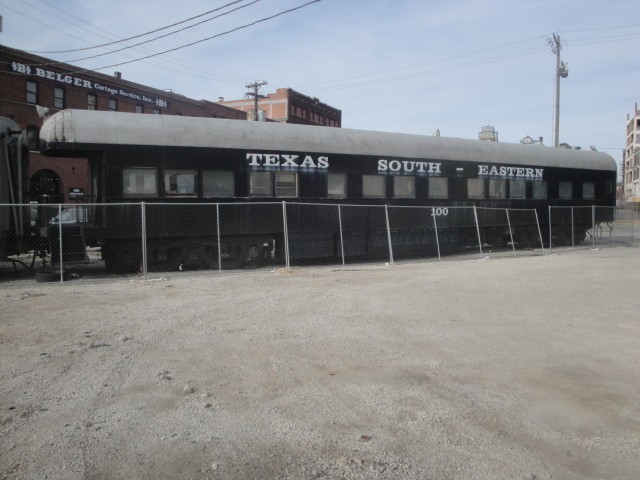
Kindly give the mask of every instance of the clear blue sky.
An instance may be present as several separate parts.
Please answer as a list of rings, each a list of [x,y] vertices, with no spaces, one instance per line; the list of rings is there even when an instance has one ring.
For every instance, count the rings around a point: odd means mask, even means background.
[[[3,22],[0,43],[10,47],[35,52],[57,52],[98,46],[158,29],[227,5],[217,12],[130,41],[74,52],[40,54],[46,57],[110,74],[117,70],[126,79],[198,99],[243,98],[246,84],[256,80],[270,82],[262,91],[266,93],[288,86],[343,110],[343,127],[432,135],[438,128],[443,136],[476,138],[483,125],[494,125],[502,142],[519,142],[524,136],[543,137],[545,145],[553,145],[555,86],[555,57],[546,41],[556,32],[563,42],[562,58],[569,66],[569,77],[561,80],[560,141],[585,148],[593,145],[620,160],[625,141],[625,121],[640,98],[640,4],[637,0],[585,1],[548,0],[522,2],[511,0],[322,0],[270,19],[266,18],[306,4],[311,0],[187,0],[180,2],[164,0],[0,0]],[[144,60],[130,61],[190,44],[195,44]],[[198,22],[204,23],[157,40],[149,41]],[[145,44],[118,52],[112,51],[140,42]],[[236,10],[211,21],[214,15]]]

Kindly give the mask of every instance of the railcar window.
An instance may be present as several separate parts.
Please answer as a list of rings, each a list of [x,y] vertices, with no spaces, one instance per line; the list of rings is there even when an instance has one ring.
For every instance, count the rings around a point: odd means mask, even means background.
[[[196,178],[197,170],[185,170],[169,169],[164,171],[164,186],[166,195],[195,195]]]
[[[595,192],[594,183],[588,182],[584,183],[583,182],[582,191],[582,198],[585,199],[594,199],[595,197]]]
[[[506,179],[489,179],[489,197],[492,198],[500,198],[498,199],[506,198]]]
[[[544,182],[533,182],[532,187],[532,198],[535,199],[547,199],[547,182],[542,181]]]
[[[559,182],[559,199],[571,199],[572,197],[572,186],[571,182]]]
[[[127,197],[140,196],[157,196],[157,169],[153,168],[125,168],[123,171],[123,196]]]
[[[394,176],[394,198],[416,198],[415,177],[407,176]]]
[[[485,183],[484,179],[472,178],[467,179],[467,194],[468,198],[473,199],[481,199],[485,198]]]
[[[234,197],[234,173],[231,171],[216,171],[208,170],[203,172],[203,196],[208,197]]]
[[[346,173],[329,173],[327,179],[327,196],[333,198],[346,198],[347,194],[347,177]]]
[[[429,177],[428,182],[429,194],[429,198],[436,199],[448,199],[448,179],[445,177]]]
[[[363,197],[380,198],[385,198],[385,181],[386,177],[378,175],[363,175]]]
[[[271,172],[250,171],[250,195],[255,196],[272,196],[272,176]]]
[[[510,180],[510,198],[515,199],[522,199],[526,198],[526,182],[522,180]]]
[[[298,191],[297,173],[287,172],[275,172],[275,191],[276,197],[295,197],[298,195]]]

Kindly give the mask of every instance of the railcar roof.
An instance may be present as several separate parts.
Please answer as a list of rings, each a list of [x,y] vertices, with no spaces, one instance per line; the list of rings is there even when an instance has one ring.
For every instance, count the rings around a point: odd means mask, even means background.
[[[313,126],[192,117],[81,110],[62,110],[46,120],[39,135],[46,148],[65,149],[64,144],[85,145],[145,145],[237,149],[263,151],[359,155],[387,158],[428,159],[469,161],[491,164],[510,164],[606,170],[616,171],[616,162],[610,155],[599,152],[453,138]]]

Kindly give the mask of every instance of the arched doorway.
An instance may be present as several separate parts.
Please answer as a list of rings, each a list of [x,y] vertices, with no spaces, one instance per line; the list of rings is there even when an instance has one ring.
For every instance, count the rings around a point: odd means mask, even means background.
[[[36,200],[43,203],[64,203],[64,197],[61,191],[61,181],[59,176],[55,172],[45,169],[37,172],[30,178],[30,197],[32,201]]]

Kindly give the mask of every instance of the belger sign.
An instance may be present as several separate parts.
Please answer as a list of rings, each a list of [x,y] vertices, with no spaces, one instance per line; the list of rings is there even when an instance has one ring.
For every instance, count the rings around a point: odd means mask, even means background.
[[[12,71],[16,73],[52,80],[69,85],[97,91],[106,92],[111,95],[124,97],[151,104],[160,108],[167,108],[169,103],[165,100],[156,98],[134,92],[128,91],[118,87],[113,87],[79,77],[73,76],[69,74],[63,74],[37,66],[31,66],[16,62],[12,62]]]

